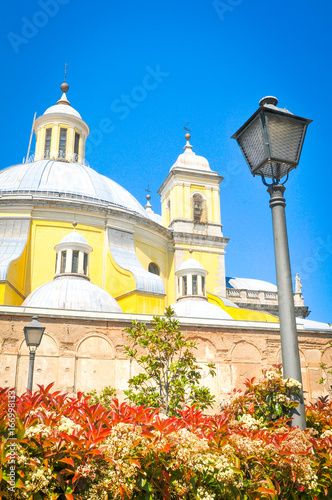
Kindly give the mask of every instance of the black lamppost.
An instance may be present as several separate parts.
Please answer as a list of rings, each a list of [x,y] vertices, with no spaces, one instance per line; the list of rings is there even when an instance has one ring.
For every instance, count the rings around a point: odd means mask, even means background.
[[[34,316],[31,321],[28,325],[24,327],[24,331],[26,343],[29,348],[30,354],[29,361],[29,365],[28,380],[27,389],[32,392],[33,380],[33,375],[35,355],[38,346],[40,345],[45,328],[41,325],[36,316]]]
[[[292,378],[301,383],[301,393],[299,397],[295,392],[292,396],[299,404],[293,413],[292,425],[305,429],[306,425],[299,350],[294,304],[285,211],[284,185],[288,178],[289,172],[298,165],[307,127],[311,120],[296,116],[287,110],[277,107],[278,101],[275,97],[269,96],[260,100],[260,107],[232,137],[237,140],[252,174],[261,176],[264,184],[268,187],[267,191],[270,195],[270,207],[272,211],[272,215],[277,281],[283,372],[285,378]],[[268,184],[265,178],[272,178],[272,183]],[[285,181],[281,183],[280,179],[286,176]]]

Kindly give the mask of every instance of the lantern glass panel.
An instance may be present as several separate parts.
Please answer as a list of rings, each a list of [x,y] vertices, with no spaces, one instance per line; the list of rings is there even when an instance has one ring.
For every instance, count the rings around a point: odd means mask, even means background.
[[[27,345],[30,346],[34,346],[38,347],[40,344],[44,329],[45,328],[40,328],[26,327],[25,332],[25,336]]]
[[[254,173],[256,169],[264,160],[266,158],[264,148],[264,144],[262,130],[261,119],[259,115],[244,131],[237,140],[242,152],[245,157],[251,171]]]
[[[273,159],[284,163],[293,165],[298,163],[307,124],[305,122],[294,119],[267,113],[266,114],[269,136],[269,140],[271,151],[271,155]]]

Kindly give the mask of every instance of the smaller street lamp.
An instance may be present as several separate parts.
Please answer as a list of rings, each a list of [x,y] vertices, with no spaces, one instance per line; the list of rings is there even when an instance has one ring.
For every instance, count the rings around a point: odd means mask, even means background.
[[[33,380],[33,375],[35,355],[38,346],[40,345],[45,328],[41,324],[36,316],[34,316],[31,321],[28,325],[24,327],[24,331],[26,343],[29,348],[30,354],[29,361],[29,365],[28,380],[27,389],[32,392]]]
[[[302,384],[301,368],[294,305],[290,262],[285,211],[284,185],[288,178],[289,172],[298,165],[307,127],[311,120],[296,116],[287,110],[277,107],[278,101],[275,97],[269,96],[261,99],[259,108],[232,137],[236,139],[249,167],[252,174],[261,176],[263,182],[269,189],[273,228],[276,270],[277,278],[278,300],[283,371],[284,377],[295,379]],[[299,405],[294,411],[292,425],[305,429],[306,425],[303,395],[303,389],[299,397],[293,393],[293,398],[298,401]],[[273,179],[270,185],[266,182],[265,177]],[[286,180],[282,183],[280,179],[286,176]]]

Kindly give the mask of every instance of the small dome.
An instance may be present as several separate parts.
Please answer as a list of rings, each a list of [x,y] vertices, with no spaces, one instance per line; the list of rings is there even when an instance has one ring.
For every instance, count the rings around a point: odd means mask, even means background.
[[[70,233],[64,236],[61,241],[60,244],[67,243],[77,243],[81,244],[88,245],[88,244],[85,238],[80,234],[74,230]]]
[[[69,105],[65,104],[57,104],[48,108],[44,113],[44,115],[55,113],[67,114],[72,115],[81,119],[82,119],[80,114],[74,108]]]
[[[70,276],[61,276],[41,286],[32,292],[23,302],[23,306],[43,308],[101,312],[122,312],[122,309],[115,299],[105,291],[96,285],[83,278]]]
[[[191,153],[187,152],[180,154],[177,160],[172,167],[171,170],[177,167],[189,169],[200,170],[210,171],[211,169],[208,161],[206,158],[197,155],[191,151]]]
[[[187,143],[184,148],[184,153],[180,154],[177,160],[171,168],[171,170],[177,168],[181,168],[199,170],[211,171],[209,164],[206,158],[197,155],[192,151],[192,147],[189,142],[190,134],[186,134]]]
[[[192,258],[189,258],[182,264],[178,270],[178,271],[182,271],[186,270],[187,271],[191,270],[196,271],[194,270],[204,271],[206,272],[202,265],[196,260]]]
[[[193,298],[187,297],[189,298],[183,298],[170,306],[174,309],[176,316],[181,317],[197,318],[212,319],[233,319],[227,312],[215,305],[210,303],[203,299]]]

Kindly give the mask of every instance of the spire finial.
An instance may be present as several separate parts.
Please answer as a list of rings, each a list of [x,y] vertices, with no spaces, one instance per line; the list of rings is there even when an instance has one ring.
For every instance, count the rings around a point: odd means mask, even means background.
[[[74,232],[75,230],[75,229],[78,223],[76,222],[78,221],[73,221],[72,224],[74,228]]]
[[[187,120],[187,123],[185,127],[184,126],[184,130],[188,131],[187,132],[185,135],[186,140],[189,141],[191,137],[190,133],[188,133],[192,131],[188,128],[189,123]]]
[[[191,131],[188,127],[189,122],[187,122],[186,126],[182,128],[188,132],[185,135],[185,137],[186,141],[187,141],[185,146],[184,147],[185,152],[191,152],[192,148],[192,147],[189,142],[189,141],[191,138],[191,134],[189,132]]]
[[[67,98],[66,93],[68,92],[69,88],[69,86],[67,82],[66,83],[67,69],[67,63],[65,63],[65,68],[64,81],[61,85],[60,88],[63,93],[59,101],[57,101],[57,104],[65,104],[70,106],[70,103]]]
[[[149,193],[151,192],[149,188],[149,184],[148,186],[145,190],[148,194],[146,196],[147,203],[145,207],[145,208],[148,212],[152,212],[152,206],[150,202],[151,196]]]

